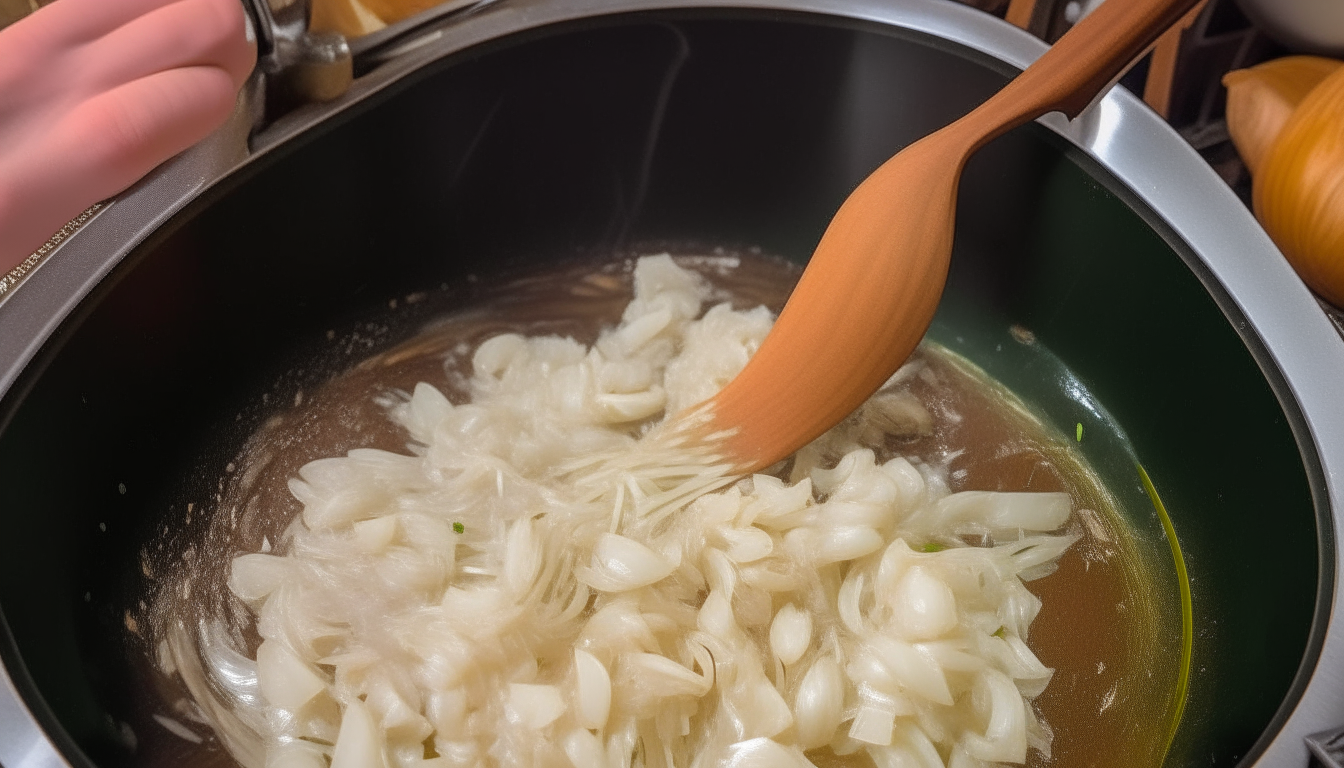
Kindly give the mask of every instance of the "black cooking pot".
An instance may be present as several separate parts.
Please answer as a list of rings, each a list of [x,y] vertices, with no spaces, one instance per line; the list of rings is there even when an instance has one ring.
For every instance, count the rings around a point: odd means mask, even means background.
[[[204,759],[210,734],[161,696],[139,668],[154,653],[135,624],[148,573],[192,557],[215,493],[248,435],[302,392],[472,299],[472,276],[522,272],[542,260],[645,251],[655,246],[756,248],[803,262],[846,193],[892,152],[971,109],[1040,52],[1041,44],[995,19],[952,3],[755,0],[739,2],[570,2],[500,3],[466,16],[409,22],[356,54],[354,87],[338,100],[271,115],[249,139],[258,110],[241,109],[230,126],[104,209],[0,305],[0,531],[0,761],[5,767],[183,765]],[[1344,723],[1344,644],[1333,630],[1344,418],[1330,387],[1344,378],[1344,346],[1245,210],[1189,148],[1127,93],[1115,91],[1076,122],[1046,121],[1008,133],[974,157],[962,182],[952,272],[934,335],[1008,384],[1065,432],[1080,423],[1106,437],[1082,443],[1141,537],[1168,563],[1164,588],[1179,592],[1170,544],[1134,463],[1143,465],[1166,505],[1188,570],[1193,628],[1188,706],[1168,764],[1304,766],[1309,735]],[[198,745],[171,730],[156,713],[207,743]],[[1043,353],[1019,351],[1025,330]]]

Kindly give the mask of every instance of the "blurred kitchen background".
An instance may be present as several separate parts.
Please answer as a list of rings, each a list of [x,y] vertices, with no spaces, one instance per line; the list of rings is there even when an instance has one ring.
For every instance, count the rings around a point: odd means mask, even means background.
[[[1230,141],[1224,116],[1227,93],[1221,82],[1223,74],[1295,52],[1344,56],[1344,0],[1207,0],[1158,43],[1154,50],[1121,81],[1169,122],[1250,205],[1250,178]],[[1102,0],[959,0],[1017,25],[1051,43],[1099,4]],[[371,31],[434,3],[430,0],[315,0],[315,28],[329,27],[351,36]],[[0,0],[0,27],[4,27],[53,0]]]

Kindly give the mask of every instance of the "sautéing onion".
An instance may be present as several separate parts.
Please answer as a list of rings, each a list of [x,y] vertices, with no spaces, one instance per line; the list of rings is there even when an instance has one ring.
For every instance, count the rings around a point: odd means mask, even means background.
[[[1076,537],[1056,534],[1072,513],[1067,494],[949,492],[944,467],[898,458],[879,464],[870,448],[846,443],[841,461],[825,467],[799,456],[788,481],[767,474],[735,479],[707,448],[683,444],[654,428],[651,418],[704,400],[741,368],[769,329],[769,313],[720,305],[700,314],[710,291],[700,277],[663,256],[641,259],[635,270],[635,296],[620,323],[587,348],[571,339],[500,334],[475,350],[471,403],[456,404],[425,383],[391,409],[414,441],[409,456],[368,449],[309,463],[289,487],[304,507],[276,554],[246,554],[236,558],[229,588],[257,613],[257,677],[268,767],[307,766],[322,755],[336,768],[439,768],[482,765],[683,768],[811,765],[816,750],[862,756],[879,766],[975,766],[1025,760],[1028,745],[1049,745],[1050,735],[1031,707],[1051,674],[1022,642],[1040,604],[1022,582],[1049,569]],[[928,420],[917,401],[889,388],[874,397],[883,424],[920,429]]]

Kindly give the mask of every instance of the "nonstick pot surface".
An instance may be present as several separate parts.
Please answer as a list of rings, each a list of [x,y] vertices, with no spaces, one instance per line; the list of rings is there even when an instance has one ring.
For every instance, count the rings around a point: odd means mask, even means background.
[[[164,712],[140,669],[154,651],[136,630],[149,574],[181,566],[214,510],[210,502],[247,436],[304,391],[471,299],[477,276],[521,273],[538,260],[630,252],[654,245],[753,247],[803,261],[847,191],[891,152],[964,113],[1012,74],[986,58],[913,33],[815,16],[703,12],[612,17],[508,38],[428,66],[390,90],[268,155],[187,208],[125,261],[64,325],[3,401],[0,464],[5,532],[0,538],[0,606],[8,632],[2,651],[8,669],[73,765],[180,765],[197,760],[202,748],[171,735],[151,715]],[[1312,655],[1311,629],[1323,576],[1311,484],[1289,424],[1296,406],[1279,402],[1247,345],[1204,287],[1198,259],[1096,165],[1034,124],[995,141],[972,160],[962,185],[953,269],[939,319],[939,338],[994,373],[1065,428],[1094,416],[1039,369],[994,357],[1014,325],[1057,354],[1124,430],[1170,510],[1192,574],[1196,638],[1190,704],[1172,756],[1225,767],[1253,755]],[[1141,525],[1154,519],[1132,468],[1114,454],[1092,456]]]

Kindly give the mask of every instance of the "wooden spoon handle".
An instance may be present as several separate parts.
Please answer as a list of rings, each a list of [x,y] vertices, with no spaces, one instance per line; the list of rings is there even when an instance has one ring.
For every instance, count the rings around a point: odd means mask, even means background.
[[[989,120],[988,111],[1002,128],[985,140],[1040,115],[1059,110],[1072,119],[1085,109],[1105,87],[1167,29],[1199,0],[1107,0],[1070,30],[1020,75],[973,113],[980,120]]]
[[[965,117],[905,148],[868,177],[841,206],[818,244],[814,256],[775,325],[747,366],[699,412],[674,420],[674,428],[696,431],[742,471],[754,471],[785,457],[842,420],[879,388],[918,344],[936,310],[948,270],[960,172],[968,156],[991,138],[1049,111],[1061,110],[1076,116],[1116,74],[1198,0],[1108,0],[998,94]]]

